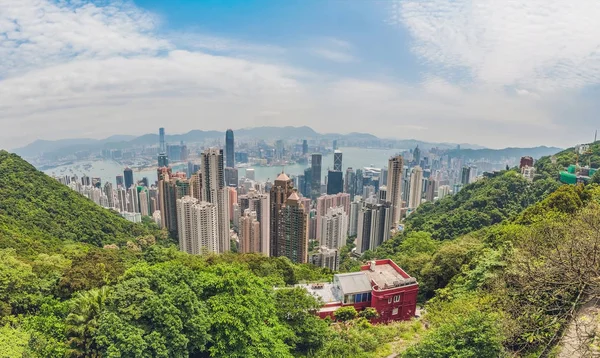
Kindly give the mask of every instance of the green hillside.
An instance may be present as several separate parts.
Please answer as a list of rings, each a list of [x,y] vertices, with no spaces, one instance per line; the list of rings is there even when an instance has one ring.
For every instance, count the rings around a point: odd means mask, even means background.
[[[536,173],[542,177],[549,178],[557,178],[559,172],[563,170],[570,165],[574,164],[578,161],[581,166],[589,166],[593,168],[600,168],[600,141],[590,145],[590,150],[580,155],[576,152],[574,147],[569,148],[557,153],[553,156],[545,156],[536,161],[535,165],[536,169]],[[555,158],[555,163],[551,162],[553,157]]]
[[[75,192],[39,171],[16,155],[0,150],[0,248],[14,248],[23,253],[51,252],[66,242],[78,242],[101,246],[107,244],[123,244],[135,237],[150,234],[149,230],[140,225],[132,223],[124,219],[116,212],[102,208],[90,200]]]
[[[401,357],[522,357],[554,356],[563,332],[581,306],[600,296],[600,185],[560,185],[551,178],[528,182],[511,170],[466,186],[458,195],[419,208],[407,221],[405,231],[364,256],[391,258],[419,281],[424,315],[418,320],[373,326],[364,318],[373,312],[357,313],[347,310],[334,321],[317,319],[312,313],[322,304],[300,289],[273,289],[303,281],[328,280],[333,273],[310,265],[297,265],[284,258],[269,258],[254,254],[190,255],[178,251],[174,246],[157,245],[149,230],[132,224],[90,202],[36,170],[16,156],[1,152],[0,212],[0,357],[386,357],[396,352]],[[595,333],[584,336],[581,343],[600,340]],[[106,243],[120,244],[109,248],[101,248]],[[82,216],[93,219],[90,224]]]
[[[522,210],[544,198],[558,188],[559,184],[553,179],[536,180],[532,184],[515,171],[504,171],[499,175],[489,178],[484,178],[463,188],[460,192],[455,195],[448,196],[434,203],[425,203],[405,220],[407,231],[425,231],[430,233],[434,239],[442,240],[451,239],[488,226],[502,222],[519,214]]]

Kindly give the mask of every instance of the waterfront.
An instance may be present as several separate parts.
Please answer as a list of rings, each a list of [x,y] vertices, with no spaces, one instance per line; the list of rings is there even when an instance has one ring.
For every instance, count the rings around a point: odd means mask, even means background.
[[[98,160],[96,161],[83,161],[77,162],[67,165],[44,170],[46,174],[53,176],[77,175],[79,177],[86,175],[93,177],[100,177],[103,183],[108,181],[114,184],[117,175],[123,175],[123,166],[116,161]],[[370,149],[351,147],[340,148],[343,154],[343,170],[349,167],[355,168],[372,167],[376,167],[381,168],[387,166],[387,162],[389,157],[403,151],[403,149]],[[269,167],[255,166],[249,167],[255,169],[255,179],[258,181],[274,180],[283,169],[286,174],[295,176],[303,173],[307,165],[301,164],[295,164],[287,166],[273,166]],[[147,177],[151,184],[157,180],[156,169],[147,169],[139,171],[133,168],[135,181]],[[333,154],[323,156],[322,165],[322,180],[323,182],[328,168],[333,168]],[[173,166],[173,171],[186,171],[187,164]],[[239,177],[244,177],[246,168],[239,168]]]

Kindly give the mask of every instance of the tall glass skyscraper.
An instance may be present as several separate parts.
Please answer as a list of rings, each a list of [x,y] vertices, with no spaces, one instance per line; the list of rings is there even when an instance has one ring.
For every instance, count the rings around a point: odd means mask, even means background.
[[[316,198],[320,196],[321,190],[321,177],[322,159],[322,155],[319,153],[312,154],[311,171],[312,178],[311,183],[311,199],[316,201]]]
[[[232,130],[228,129],[226,132],[226,163],[226,167],[234,168],[235,164],[235,153],[234,138],[234,134]]]

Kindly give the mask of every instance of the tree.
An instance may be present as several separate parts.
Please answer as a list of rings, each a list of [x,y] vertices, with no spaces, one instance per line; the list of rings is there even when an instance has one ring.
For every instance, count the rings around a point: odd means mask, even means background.
[[[406,358],[428,357],[433,358],[459,357],[472,358],[494,358],[502,356],[503,348],[502,344],[503,336],[497,315],[476,311],[471,311],[465,314],[456,314],[448,312],[447,315],[451,317],[448,321],[433,329],[417,344],[409,348],[402,356]]]
[[[591,178],[590,183],[599,184],[600,184],[600,170],[594,173]]]
[[[368,307],[358,313],[358,316],[366,319],[369,320],[375,319],[379,317],[379,314],[375,308],[371,307]]]
[[[95,337],[98,327],[98,320],[104,308],[108,292],[107,286],[102,288],[78,293],[71,303],[71,309],[69,314],[66,319],[66,326],[68,342],[71,349],[70,354],[75,357],[100,357],[101,353],[97,344]]]
[[[8,324],[4,326],[0,326],[0,358],[7,358],[20,357],[24,356],[29,338],[29,334],[20,328],[16,328],[12,327]]]
[[[352,320],[357,317],[357,312],[354,306],[345,306],[338,309],[334,312],[334,316],[338,321],[345,322]]]
[[[314,297],[308,294],[306,290],[299,287],[288,289],[280,289],[275,291],[275,297],[278,317],[281,322],[287,325],[294,334],[285,342],[292,347],[295,347],[294,351],[306,354],[306,353],[316,351],[322,347],[326,338],[328,325],[327,323],[316,316],[316,312],[320,309],[322,303]]]

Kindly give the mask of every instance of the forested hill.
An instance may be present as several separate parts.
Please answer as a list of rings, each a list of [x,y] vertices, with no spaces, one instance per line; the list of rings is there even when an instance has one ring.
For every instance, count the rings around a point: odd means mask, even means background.
[[[578,163],[582,166],[589,166],[593,168],[597,168],[600,167],[600,141],[590,144],[589,150],[580,154],[572,147],[559,152],[551,156],[545,156],[536,161],[535,165],[537,175],[544,177],[557,177],[559,172],[563,170],[570,165]],[[551,162],[553,157],[555,159],[555,163]]]
[[[20,253],[49,252],[66,242],[80,242],[101,246],[107,244],[123,244],[137,236],[150,234],[149,230],[140,225],[134,224],[122,218],[118,213],[103,208],[39,171],[19,156],[0,150],[0,248],[14,248]]]
[[[514,217],[527,207],[543,199],[558,188],[560,184],[555,180],[548,178],[529,182],[514,170],[500,172],[494,177],[481,179],[474,183],[467,185],[455,195],[448,196],[434,203],[425,203],[406,219],[406,228],[410,231],[427,231],[436,239],[442,240],[451,239],[488,226],[499,223],[506,219]]]

